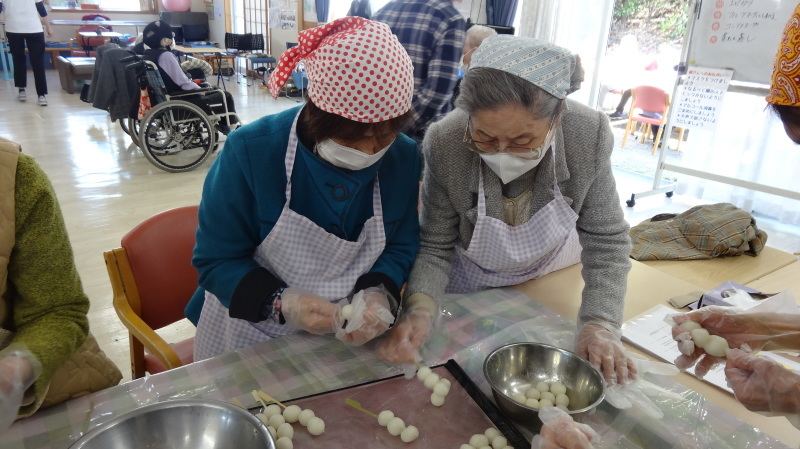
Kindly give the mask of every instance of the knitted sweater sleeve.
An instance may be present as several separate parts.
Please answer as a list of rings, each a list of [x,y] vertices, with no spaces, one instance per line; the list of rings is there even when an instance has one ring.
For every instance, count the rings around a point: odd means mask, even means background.
[[[51,377],[56,369],[68,360],[87,337],[89,328],[87,316],[89,301],[84,291],[74,262],[72,250],[55,193],[46,175],[31,157],[21,154],[17,166],[15,193],[15,243],[8,269],[8,281],[10,296],[13,306],[14,342],[24,343],[42,365],[43,369],[34,386],[36,401],[27,408],[37,407],[47,392]],[[26,414],[32,411],[23,407],[19,412]]]

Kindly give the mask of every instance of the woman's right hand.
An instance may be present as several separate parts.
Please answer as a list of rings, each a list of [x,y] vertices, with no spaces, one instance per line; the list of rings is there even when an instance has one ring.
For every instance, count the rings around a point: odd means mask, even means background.
[[[725,372],[729,386],[733,389],[735,396],[748,410],[795,414],[800,412],[800,375],[785,368],[773,360],[766,357],[759,357],[737,349],[728,350]]]
[[[22,346],[13,345],[0,353],[0,431],[5,431],[16,418],[26,390],[33,384],[41,372],[41,365],[31,353]]]
[[[336,312],[336,305],[328,301],[322,299],[308,292],[299,289],[291,288],[286,288],[281,295],[281,312],[288,326],[314,334],[320,335],[334,332],[334,315]]]
[[[381,341],[377,348],[377,356],[385,362],[396,364],[413,364],[418,361],[420,349],[430,336],[434,325],[434,316],[430,309],[422,307],[406,311],[389,331],[387,338]]]

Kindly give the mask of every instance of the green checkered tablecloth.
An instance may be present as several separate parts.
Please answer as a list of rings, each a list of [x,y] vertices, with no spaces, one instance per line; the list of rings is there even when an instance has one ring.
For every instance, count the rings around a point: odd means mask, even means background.
[[[301,334],[295,334],[162,373],[139,379],[41,411],[30,418],[18,421],[0,437],[0,447],[34,449],[66,448],[86,432],[120,414],[148,404],[175,399],[197,397],[230,401],[236,398],[246,406],[256,405],[249,392],[258,389],[284,400],[349,386],[402,373],[402,367],[390,366],[378,360],[368,348],[351,348],[333,338]],[[425,354],[425,363],[435,365],[451,358],[457,361],[478,386],[491,398],[491,392],[482,374],[482,362],[489,352],[503,344],[519,341],[537,341],[570,349],[575,325],[514,289],[496,289],[465,295],[451,295],[447,299],[440,332],[430,341]],[[604,402],[586,421],[602,436],[597,448],[777,448],[787,447],[776,440],[734,417],[694,392],[668,378],[653,376],[649,380],[672,394],[650,397],[666,415],[660,420],[648,418],[635,410],[617,410]]]

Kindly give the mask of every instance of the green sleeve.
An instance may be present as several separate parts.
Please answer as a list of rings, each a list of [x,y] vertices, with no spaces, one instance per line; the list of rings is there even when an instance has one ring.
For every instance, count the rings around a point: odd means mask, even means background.
[[[42,365],[43,371],[33,386],[36,400],[30,407],[37,407],[46,393],[54,371],[71,357],[74,352],[86,339],[89,327],[87,316],[89,301],[83,289],[74,261],[72,250],[54,190],[47,176],[31,157],[21,154],[17,166],[15,193],[15,245],[12,251],[8,272],[8,284],[12,300],[14,330],[16,334],[13,341],[25,344]],[[23,407],[21,413],[30,412]]]

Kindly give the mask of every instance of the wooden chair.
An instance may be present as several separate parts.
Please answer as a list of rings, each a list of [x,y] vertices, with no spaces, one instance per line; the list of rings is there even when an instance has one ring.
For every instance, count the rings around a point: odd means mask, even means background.
[[[193,362],[193,337],[171,345],[158,335],[155,331],[184,318],[184,309],[198,285],[198,273],[191,264],[198,220],[198,206],[188,206],[165,211],[148,218],[125,235],[121,241],[121,247],[103,253],[113,292],[113,305],[120,319],[129,331],[132,377],[139,378],[147,373],[154,374]]]
[[[622,142],[621,147],[625,148],[629,135],[635,131],[639,123],[643,124],[641,129],[642,135],[641,141],[644,142],[644,138],[652,125],[660,126],[657,134],[654,138],[654,143],[651,154],[655,154],[661,139],[670,104],[670,96],[663,90],[659,88],[651,86],[638,86],[632,89],[632,104],[630,108],[628,120]],[[642,114],[643,111],[654,113],[661,114],[661,118],[654,118]],[[681,129],[681,137],[679,141],[679,146],[682,139],[683,129]]]

